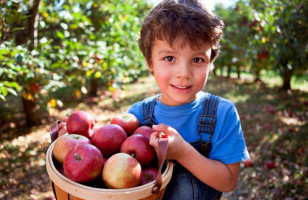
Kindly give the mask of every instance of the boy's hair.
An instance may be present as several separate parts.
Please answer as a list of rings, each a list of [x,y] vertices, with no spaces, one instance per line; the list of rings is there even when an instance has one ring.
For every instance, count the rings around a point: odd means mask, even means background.
[[[139,41],[139,47],[148,63],[150,65],[152,64],[151,55],[155,39],[164,40],[171,46],[173,45],[173,41],[179,36],[183,36],[185,41],[182,42],[188,42],[191,48],[197,48],[205,43],[209,43],[212,47],[211,58],[211,62],[219,55],[220,41],[222,36],[223,22],[207,8],[197,0],[164,0],[155,7],[146,17],[142,25]]]

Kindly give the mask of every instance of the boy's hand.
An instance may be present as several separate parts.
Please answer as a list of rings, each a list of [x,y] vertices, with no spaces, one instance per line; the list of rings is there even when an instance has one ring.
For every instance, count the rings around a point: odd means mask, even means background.
[[[161,124],[157,125],[153,125],[152,127],[155,132],[151,134],[150,141],[150,146],[151,144],[154,148],[158,148],[158,141],[159,137],[168,137],[168,148],[167,159],[172,160],[177,160],[182,156],[181,152],[183,152],[183,147],[184,149],[187,144],[187,143],[177,131],[173,128],[164,124]],[[166,135],[161,135],[164,134]]]
[[[69,118],[65,117],[62,120],[62,121],[57,120],[54,124],[49,127],[50,136],[51,138],[51,142],[55,141],[57,138],[63,135],[67,132],[66,125],[66,123],[68,119]]]
[[[58,136],[59,137],[65,134],[66,132],[67,134],[66,123],[68,119],[68,117],[64,117],[61,121],[62,122],[58,124],[59,131]]]

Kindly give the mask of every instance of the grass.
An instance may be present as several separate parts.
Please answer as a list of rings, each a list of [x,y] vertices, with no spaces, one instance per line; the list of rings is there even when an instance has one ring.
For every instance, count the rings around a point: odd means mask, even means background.
[[[277,72],[266,70],[262,70],[261,73],[261,81],[267,85],[269,87],[281,87],[283,83],[282,79]],[[291,81],[291,88],[295,90],[300,90],[308,92],[308,74],[302,74],[304,75],[296,76],[292,76]],[[241,79],[253,82],[252,81],[255,79],[254,74],[247,72],[243,71],[245,72],[241,72]],[[231,70],[231,72],[230,77],[235,79],[237,78],[237,74],[235,70]],[[217,74],[221,75],[221,70],[219,67],[217,70]],[[227,75],[227,71],[223,71],[223,76],[226,77]]]

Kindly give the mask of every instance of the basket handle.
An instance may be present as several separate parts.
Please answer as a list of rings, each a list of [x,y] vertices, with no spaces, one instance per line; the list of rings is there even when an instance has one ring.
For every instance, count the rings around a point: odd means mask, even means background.
[[[51,138],[51,142],[55,141],[58,137],[59,129],[58,125],[62,122],[59,120],[57,120],[57,121],[53,123],[49,129],[50,136]]]
[[[163,137],[161,133],[160,136],[158,139],[158,148],[155,148],[157,154],[158,160],[158,165],[159,169],[158,171],[158,175],[155,181],[154,185],[152,189],[152,193],[159,193],[160,189],[162,185],[162,178],[161,171],[166,158],[168,147],[168,137],[163,132]]]

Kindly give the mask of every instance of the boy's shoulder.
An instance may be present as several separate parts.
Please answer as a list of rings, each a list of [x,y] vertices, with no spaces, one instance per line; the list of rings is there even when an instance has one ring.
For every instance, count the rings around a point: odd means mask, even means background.
[[[131,107],[136,107],[134,108],[138,107],[142,107],[143,104],[146,104],[151,102],[159,96],[160,95],[153,95],[155,96],[151,96],[144,98],[144,99],[134,103],[134,104],[131,105]]]
[[[212,95],[216,97],[218,97],[219,103],[218,105],[220,106],[227,107],[232,106],[230,107],[234,106],[234,103],[230,100],[218,95],[210,93],[204,92],[203,91],[199,94],[201,94],[199,98],[203,98],[207,95]]]
[[[224,106],[234,106],[234,102],[233,102],[230,100],[220,96],[218,96],[219,98],[220,104],[222,104]]]

